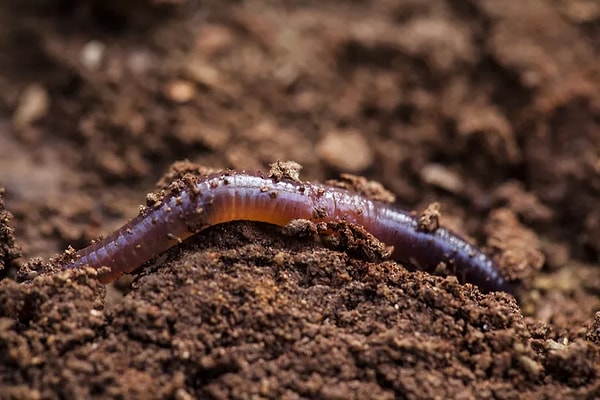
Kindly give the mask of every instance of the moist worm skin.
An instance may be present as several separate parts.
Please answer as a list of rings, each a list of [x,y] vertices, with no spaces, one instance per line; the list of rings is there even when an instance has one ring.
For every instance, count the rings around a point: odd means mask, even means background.
[[[483,292],[496,291],[512,292],[510,284],[502,277],[496,264],[478,249],[447,229],[439,228],[432,232],[425,232],[418,229],[418,221],[407,213],[388,204],[375,201],[343,189],[317,184],[302,183],[285,179],[276,180],[257,174],[226,172],[200,178],[177,193],[169,195],[152,207],[147,207],[135,218],[105,238],[77,252],[66,268],[78,268],[87,265],[96,268],[109,267],[111,271],[101,277],[104,284],[113,281],[124,273],[131,272],[145,262],[201,230],[220,223],[238,220],[258,221],[283,226],[295,219],[306,219],[315,222],[344,221],[362,226],[379,240],[394,247],[392,259],[424,271],[433,272],[440,263],[444,263],[453,270],[461,282],[469,282],[478,286]]]

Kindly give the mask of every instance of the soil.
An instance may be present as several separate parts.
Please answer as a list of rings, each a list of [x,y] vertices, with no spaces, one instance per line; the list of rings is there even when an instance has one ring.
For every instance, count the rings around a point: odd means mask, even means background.
[[[600,394],[600,257],[600,4],[589,0],[516,1],[388,0],[307,2],[154,0],[120,2],[53,0],[9,1],[0,4],[0,187],[0,366],[0,399],[111,398],[242,398],[466,398],[595,398]],[[357,184],[366,195],[381,196],[417,213],[435,210],[435,220],[481,245],[520,288],[518,299],[506,293],[483,294],[453,278],[408,271],[402,264],[330,245],[265,224],[239,221],[216,226],[196,235],[111,286],[99,284],[95,270],[62,271],[57,257],[69,246],[79,249],[133,217],[148,193],[167,183],[186,158],[190,168],[265,170],[275,160],[294,160],[302,165],[301,179],[322,181],[346,177],[335,185]]]

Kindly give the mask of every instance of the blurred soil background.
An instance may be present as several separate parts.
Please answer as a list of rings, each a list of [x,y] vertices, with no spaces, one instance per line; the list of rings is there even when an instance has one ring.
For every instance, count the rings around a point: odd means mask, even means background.
[[[600,392],[600,278],[600,3],[594,0],[463,0],[261,1],[132,0],[123,2],[55,0],[9,0],[0,4],[0,243],[0,399],[111,398],[239,398],[382,398],[594,398]],[[97,282],[94,270],[38,274],[70,245],[78,249],[131,219],[164,173],[197,165],[263,171],[275,160],[294,160],[303,165],[302,179],[325,181],[349,172],[382,183],[405,209],[421,211],[434,201],[442,203],[442,223],[481,245],[522,288],[519,301],[504,293],[481,294],[472,285],[460,285],[455,279],[410,272],[392,261],[364,259],[306,238],[285,237],[277,227],[245,222],[225,224],[200,233],[118,284],[105,287]]]

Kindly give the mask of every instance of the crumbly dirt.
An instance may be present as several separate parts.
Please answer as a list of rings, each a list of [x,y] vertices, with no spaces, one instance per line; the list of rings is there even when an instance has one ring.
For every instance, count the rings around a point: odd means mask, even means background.
[[[141,398],[312,398],[335,399],[366,398],[592,398],[600,396],[600,154],[600,4],[586,0],[517,1],[387,0],[309,2],[145,0],[123,2],[51,0],[9,1],[0,4],[0,184],[5,190],[0,196],[0,399]],[[78,249],[125,223],[150,196],[185,174],[228,168],[266,171],[276,161],[294,160],[303,166],[300,180],[335,180],[373,195],[381,194],[417,214],[439,202],[439,223],[480,244],[521,287],[518,300],[505,293],[484,294],[455,280],[410,271],[384,257],[386,248],[358,227],[336,226],[342,240],[332,244],[293,230],[245,221],[214,226],[158,257],[113,285],[101,286],[94,270],[61,271],[56,257],[70,245]]]
[[[0,273],[4,273],[6,269],[11,269],[11,264],[17,259],[22,256],[20,249],[15,243],[14,230],[11,226],[11,220],[12,216],[11,213],[6,210],[3,198],[4,192],[4,188],[0,186]]]

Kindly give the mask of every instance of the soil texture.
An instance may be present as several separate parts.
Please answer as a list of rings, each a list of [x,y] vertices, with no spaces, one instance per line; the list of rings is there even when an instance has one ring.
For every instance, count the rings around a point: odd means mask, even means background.
[[[481,0],[245,1],[141,0],[120,2],[55,0],[9,1],[0,4],[0,399],[250,399],[402,399],[598,398],[600,394],[600,187],[600,3],[592,0]],[[303,166],[299,178],[347,187],[429,217],[425,223],[433,229],[440,223],[476,243],[497,261],[504,276],[519,285],[518,298],[502,292],[485,294],[453,277],[413,272],[370,248],[366,239],[335,244],[266,224],[245,221],[216,225],[194,236],[111,285],[101,285],[95,269],[61,270],[62,255],[69,246],[78,249],[119,227],[183,171],[232,169],[265,170],[276,160],[292,160]]]

